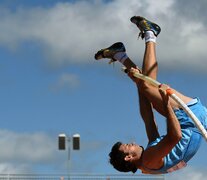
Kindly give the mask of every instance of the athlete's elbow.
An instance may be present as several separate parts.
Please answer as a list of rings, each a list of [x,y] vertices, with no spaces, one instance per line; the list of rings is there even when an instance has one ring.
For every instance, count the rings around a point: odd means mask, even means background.
[[[174,134],[170,137],[170,141],[174,143],[172,144],[177,144],[182,138],[182,133],[180,132],[178,132]]]
[[[174,144],[176,144],[182,139],[182,135],[181,131],[176,131],[178,132],[173,132],[172,134],[170,133],[169,132],[168,137],[169,143],[176,145]]]
[[[179,142],[182,138],[182,133],[181,132],[177,134],[176,137],[177,142]]]
[[[179,142],[182,138],[182,132],[180,128],[177,130],[176,137],[176,138]]]

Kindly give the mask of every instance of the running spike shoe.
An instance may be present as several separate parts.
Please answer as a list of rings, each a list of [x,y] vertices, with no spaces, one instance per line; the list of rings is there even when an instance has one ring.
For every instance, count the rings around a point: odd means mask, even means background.
[[[143,17],[139,16],[134,16],[130,19],[132,23],[136,24],[140,31],[139,36],[141,36],[142,40],[144,37],[144,35],[146,31],[151,31],[153,32],[155,36],[159,36],[158,35],[161,31],[161,27],[160,29],[159,25],[155,24],[155,23],[148,20]]]
[[[126,50],[122,42],[118,42],[116,43],[115,43],[112,45],[110,47],[99,50],[95,55],[95,59],[98,60],[103,58],[107,58],[111,59],[109,63],[109,64],[116,61],[113,57],[114,57],[114,55],[118,52],[125,52]]]

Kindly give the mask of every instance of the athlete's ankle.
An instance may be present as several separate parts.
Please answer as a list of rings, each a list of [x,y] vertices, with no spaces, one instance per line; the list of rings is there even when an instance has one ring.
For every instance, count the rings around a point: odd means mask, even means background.
[[[154,31],[146,31],[144,36],[145,40],[145,43],[149,42],[153,42],[156,43],[156,37],[153,32]]]
[[[128,59],[128,57],[126,53],[127,52],[117,52],[114,56],[113,58],[123,64],[125,64],[123,63],[127,60],[125,59]]]

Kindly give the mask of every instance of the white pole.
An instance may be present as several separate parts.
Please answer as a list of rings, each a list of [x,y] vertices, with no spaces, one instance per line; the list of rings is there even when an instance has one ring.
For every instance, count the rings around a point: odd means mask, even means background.
[[[200,131],[207,142],[207,132],[205,128],[203,126],[199,120],[191,110],[177,95],[172,92],[174,91],[169,91],[167,92],[174,101],[182,107],[182,108],[194,122],[197,127]],[[147,82],[156,87],[158,87],[162,84],[157,81],[153,79],[138,72],[133,73],[134,77],[141,79]],[[125,71],[125,68],[122,69]]]

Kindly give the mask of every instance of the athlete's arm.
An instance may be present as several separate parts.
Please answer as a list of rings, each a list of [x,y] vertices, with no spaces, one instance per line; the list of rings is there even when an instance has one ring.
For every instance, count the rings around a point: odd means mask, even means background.
[[[178,120],[169,102],[169,98],[168,95],[167,95],[162,92],[161,93],[162,97],[167,116],[167,134],[158,144],[147,149],[144,154],[143,159],[146,167],[151,168],[160,168],[159,165],[163,164],[163,158],[168,154],[169,154],[173,147],[179,142],[182,137],[182,135],[180,125]]]

